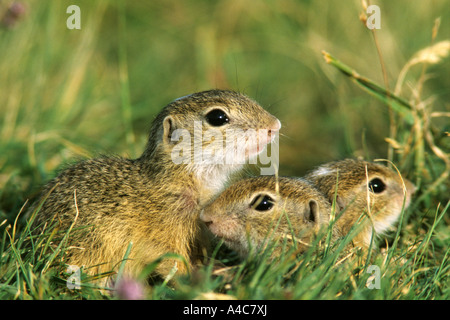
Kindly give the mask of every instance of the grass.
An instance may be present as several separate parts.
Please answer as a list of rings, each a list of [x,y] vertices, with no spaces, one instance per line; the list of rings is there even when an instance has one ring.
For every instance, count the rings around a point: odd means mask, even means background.
[[[326,233],[318,238],[313,246],[299,259],[293,259],[294,250],[287,250],[276,262],[270,259],[271,245],[263,253],[252,255],[243,261],[239,261],[237,257],[219,243],[214,257],[216,262],[220,260],[224,267],[218,267],[212,262],[188,276],[175,277],[172,283],[165,281],[156,282],[146,294],[145,298],[158,299],[197,299],[201,298],[230,299],[448,299],[448,278],[450,266],[448,262],[448,247],[440,247],[439,242],[433,239],[437,227],[448,212],[450,203],[444,208],[437,208],[435,219],[426,232],[418,235],[405,232],[400,245],[391,247],[380,253],[367,254],[359,251],[343,249],[351,240],[352,232],[331,247],[324,251]],[[16,238],[12,229],[6,229],[4,233],[10,241],[7,248],[2,247],[2,284],[0,292],[0,299],[116,299],[115,294],[100,290],[84,272],[80,274],[80,289],[70,289],[66,283],[72,274],[68,272],[67,266],[57,263],[65,249],[61,248],[53,249],[49,244],[54,232],[36,238],[30,237],[26,231]],[[375,281],[371,278],[373,265],[380,269],[380,286],[371,289],[369,285]],[[145,271],[149,272],[158,264],[158,260]],[[127,250],[122,263],[126,263]],[[68,231],[61,234],[67,237]],[[33,243],[31,250],[28,242]]]
[[[449,113],[450,61],[441,45],[450,39],[449,9],[446,1],[435,1],[433,6],[398,1],[394,4],[381,4],[382,26],[380,30],[368,31],[357,18],[363,9],[359,0],[344,5],[338,3],[298,1],[259,1],[250,7],[239,1],[166,1],[130,4],[120,1],[78,1],[82,15],[82,30],[67,30],[66,25],[68,1],[25,0],[26,14],[12,26],[0,28],[0,131],[0,299],[117,299],[115,295],[97,289],[81,269],[81,289],[68,289],[66,280],[74,275],[60,262],[65,247],[54,248],[50,244],[54,238],[71,236],[69,231],[50,228],[40,237],[31,237],[29,219],[21,209],[38,189],[68,163],[100,153],[111,153],[134,157],[143,149],[150,120],[169,101],[189,93],[213,87],[228,87],[247,93],[280,118],[283,125],[280,147],[280,175],[299,175],[319,163],[351,156],[386,158],[394,163],[418,188],[411,205],[404,213],[396,231],[379,241],[380,246],[368,256],[357,251],[350,255],[343,247],[350,237],[342,239],[332,249],[318,244],[305,253],[300,261],[288,252],[276,261],[270,261],[268,252],[241,261],[223,246],[218,246],[214,258],[221,262],[221,268],[209,263],[191,275],[155,283],[145,294],[148,299],[232,298],[245,299],[449,299],[449,216],[450,170]],[[380,289],[369,289],[372,264],[380,268]],[[0,1],[0,17],[5,13],[7,1]],[[325,62],[321,51],[329,52]],[[157,260],[145,272],[155,267]]]

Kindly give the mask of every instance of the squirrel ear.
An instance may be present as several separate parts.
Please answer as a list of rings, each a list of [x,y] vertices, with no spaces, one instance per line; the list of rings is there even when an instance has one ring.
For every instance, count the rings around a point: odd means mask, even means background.
[[[166,116],[163,121],[163,140],[164,144],[170,144],[172,139],[172,136],[176,128],[175,123],[175,122],[172,116]]]
[[[317,202],[318,201],[312,200],[309,201],[309,209],[305,214],[305,220],[311,222],[315,224],[319,224],[320,223],[319,206]]]

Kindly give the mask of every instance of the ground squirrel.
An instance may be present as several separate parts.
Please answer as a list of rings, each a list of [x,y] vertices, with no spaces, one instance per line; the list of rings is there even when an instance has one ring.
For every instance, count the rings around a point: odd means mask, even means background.
[[[310,246],[313,235],[323,226],[328,225],[329,218],[330,204],[327,198],[307,181],[299,178],[294,178],[270,176],[259,176],[240,180],[229,187],[201,210],[200,218],[214,235],[222,239],[229,248],[235,250],[242,257],[249,255],[251,247],[259,252],[270,242],[279,241],[280,246],[274,248],[273,256],[281,255],[281,250],[286,243],[289,247],[293,243],[297,244],[296,253],[300,253]]]
[[[320,166],[307,174],[304,178],[312,182],[331,202],[336,204],[336,229],[342,235],[346,235],[362,214],[369,218],[362,220],[360,232],[353,238],[353,245],[366,248],[371,244],[372,230],[378,235],[383,233],[393,226],[400,216],[402,209],[408,207],[415,189],[414,185],[408,180],[401,177],[399,173],[379,163],[353,159],[344,160],[327,163]]]
[[[226,90],[210,90],[189,95],[175,100],[162,109],[152,123],[147,145],[141,157],[132,160],[119,157],[104,157],[83,161],[66,169],[44,187],[38,203],[44,201],[39,211],[37,204],[32,208],[36,216],[34,225],[40,230],[52,221],[56,221],[60,229],[66,230],[72,226],[76,228],[93,226],[70,234],[64,262],[70,265],[90,267],[97,265],[96,272],[103,272],[117,269],[131,241],[132,245],[131,253],[126,264],[126,272],[135,276],[149,263],[165,253],[172,252],[179,254],[191,263],[198,248],[200,228],[198,218],[200,207],[213,195],[222,189],[230,174],[242,168],[245,159],[253,159],[270,143],[281,126],[279,120],[249,98],[239,93]],[[234,162],[226,161],[230,153],[236,155],[236,146],[224,145],[219,135],[236,140],[239,147],[246,147],[244,154],[234,158]],[[156,271],[163,276],[174,266],[174,261],[167,260],[160,264]],[[243,130],[255,129],[254,135],[242,135]],[[182,263],[178,263],[179,272],[187,271]]]
[[[369,212],[370,219],[361,221],[361,230],[353,239],[353,245],[366,248],[371,244],[372,226],[377,234],[384,232],[397,220],[402,210],[405,198],[404,209],[408,206],[415,188],[411,182],[401,178],[398,173],[380,164],[364,161],[348,159],[325,164],[307,174],[304,178],[294,178],[269,176],[249,178],[233,184],[203,209],[200,217],[212,233],[223,240],[227,246],[244,256],[248,255],[250,246],[259,247],[264,244],[281,213],[288,217],[291,225],[287,225],[287,220],[282,218],[275,232],[275,238],[282,236],[299,233],[304,235],[297,238],[299,245],[308,244],[311,235],[321,226],[328,226],[331,216],[337,217],[332,229],[331,240],[347,235],[352,227],[362,215]],[[332,206],[335,199],[336,184],[337,186],[336,207],[333,213]]]

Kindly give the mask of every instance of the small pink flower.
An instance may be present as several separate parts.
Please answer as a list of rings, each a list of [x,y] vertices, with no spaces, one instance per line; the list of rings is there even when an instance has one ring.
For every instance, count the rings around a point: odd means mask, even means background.
[[[134,279],[127,277],[123,277],[115,286],[116,291],[115,293],[118,298],[122,300],[140,300],[144,299],[145,295],[144,288],[142,284]]]
[[[26,14],[27,10],[27,8],[25,4],[21,2],[17,1],[14,1],[9,7],[4,14],[2,18],[1,15],[1,11],[0,14],[0,24],[8,28],[12,28],[17,22],[19,20]]]

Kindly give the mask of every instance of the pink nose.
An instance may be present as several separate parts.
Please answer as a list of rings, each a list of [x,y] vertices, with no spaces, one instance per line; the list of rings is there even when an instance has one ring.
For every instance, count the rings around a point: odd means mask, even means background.
[[[206,215],[205,215],[203,210],[202,210],[199,217],[200,217],[200,220],[204,222],[206,224],[210,224],[212,223],[212,219]]]
[[[199,216],[201,221],[203,222],[208,229],[210,229],[214,222],[213,221],[210,216],[205,215],[203,210],[202,209],[200,216]]]
[[[407,193],[411,195],[415,193],[417,189],[415,185],[410,181],[408,179],[404,179],[405,186],[407,191]]]
[[[281,123],[277,118],[276,121],[272,128],[269,128],[269,131],[275,131],[275,132],[280,130],[281,128]]]
[[[277,118],[276,121],[274,125],[270,128],[268,128],[268,138],[271,139],[273,138],[274,134],[278,132],[281,128],[281,123]]]

